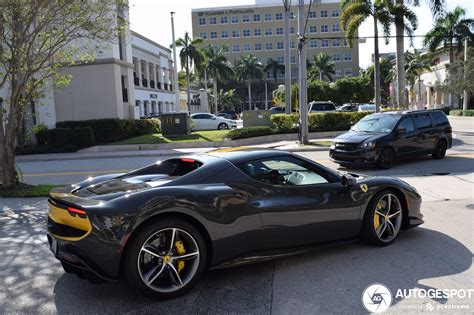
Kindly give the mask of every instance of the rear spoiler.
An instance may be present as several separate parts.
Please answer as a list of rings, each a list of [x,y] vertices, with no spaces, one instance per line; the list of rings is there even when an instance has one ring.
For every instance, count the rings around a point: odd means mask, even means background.
[[[50,192],[48,201],[57,207],[67,209],[67,207],[74,207],[85,208],[91,206],[95,206],[100,205],[103,201],[79,197],[74,195],[69,192],[62,192],[65,190],[60,188],[61,189],[55,189]]]

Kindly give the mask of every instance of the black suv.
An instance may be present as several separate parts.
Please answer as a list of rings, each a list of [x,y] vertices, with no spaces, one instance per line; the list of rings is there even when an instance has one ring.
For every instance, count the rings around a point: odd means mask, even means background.
[[[447,149],[452,146],[452,129],[446,115],[440,110],[424,110],[422,111],[388,112],[371,114],[363,118],[346,133],[335,138],[330,150],[330,156],[333,161],[343,166],[356,165],[375,165],[382,169],[389,169],[397,159],[430,154],[436,159],[443,159]]]

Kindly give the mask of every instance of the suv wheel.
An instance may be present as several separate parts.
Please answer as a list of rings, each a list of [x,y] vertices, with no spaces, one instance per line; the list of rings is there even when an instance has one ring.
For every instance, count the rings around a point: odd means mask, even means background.
[[[443,139],[441,139],[438,143],[436,147],[434,153],[433,151],[432,157],[435,159],[442,159],[445,157],[447,148],[447,144],[445,140]]]
[[[388,169],[392,167],[394,163],[395,159],[395,152],[390,148],[387,148],[383,149],[379,156],[378,160],[377,165],[380,169]]]

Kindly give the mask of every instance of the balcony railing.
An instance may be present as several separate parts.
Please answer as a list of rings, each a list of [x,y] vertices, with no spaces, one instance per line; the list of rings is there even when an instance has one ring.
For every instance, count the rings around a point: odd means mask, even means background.
[[[144,87],[148,87],[148,83],[147,79],[142,79],[142,86]]]

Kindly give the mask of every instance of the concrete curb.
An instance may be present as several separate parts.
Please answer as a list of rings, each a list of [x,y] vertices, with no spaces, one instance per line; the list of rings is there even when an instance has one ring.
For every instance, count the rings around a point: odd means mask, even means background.
[[[109,145],[95,146],[78,151],[79,153],[100,152],[140,151],[153,150],[181,149],[219,147],[235,147],[268,143],[272,143],[280,141],[294,141],[298,140],[298,134],[279,134],[275,135],[272,135],[257,137],[235,140],[230,140],[207,142],[184,142],[170,143],[148,144],[124,145]],[[330,131],[328,132],[317,132],[309,133],[309,138],[317,139],[320,138],[333,138],[347,131]]]

